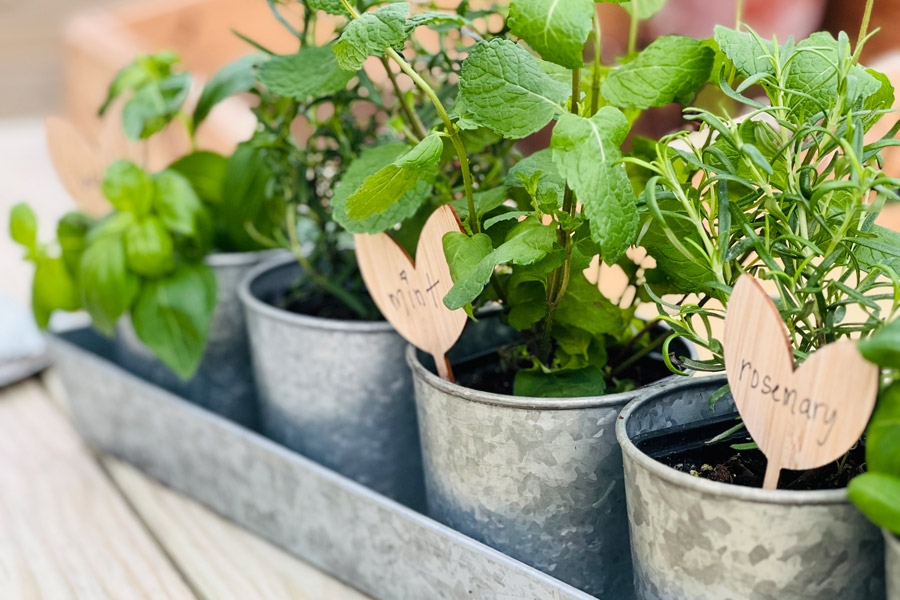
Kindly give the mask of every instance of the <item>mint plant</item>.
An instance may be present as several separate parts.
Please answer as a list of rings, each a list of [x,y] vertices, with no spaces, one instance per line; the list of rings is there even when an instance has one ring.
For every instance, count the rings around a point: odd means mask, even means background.
[[[417,201],[410,195],[448,159],[442,141],[453,149],[463,180],[443,201],[457,203],[465,219],[466,233],[448,234],[443,241],[455,284],[444,301],[450,309],[500,302],[508,322],[524,333],[524,343],[511,356],[506,367],[515,374],[514,393],[537,396],[570,396],[603,394],[609,381],[619,388],[629,385],[621,374],[647,351],[645,340],[633,341],[644,326],[634,320],[634,306],[622,308],[606,298],[581,273],[598,254],[608,264],[624,263],[627,272],[638,273],[623,254],[639,234],[640,208],[619,149],[641,109],[690,99],[708,80],[716,54],[711,44],[678,36],[660,38],[641,52],[624,57],[617,68],[600,63],[601,32],[593,1],[512,0],[506,25],[518,43],[504,36],[480,39],[467,52],[459,70],[458,97],[449,110],[414,65],[401,54],[418,25],[441,18],[433,13],[410,15],[407,3],[393,3],[363,14],[342,0],[343,13],[351,19],[334,49],[339,64],[356,66],[367,56],[388,57],[430,98],[441,119],[424,138],[385,166],[367,165],[367,175],[343,201],[346,218],[338,220],[351,231],[370,232],[386,230],[415,211]],[[466,133],[483,127],[511,142],[537,132],[555,120],[551,148],[528,157],[511,168],[501,182],[484,181],[472,175],[472,159],[463,140]],[[634,38],[638,18],[649,13],[633,2]],[[629,355],[609,358],[608,347],[623,346]],[[585,45],[594,62],[584,65]]]
[[[865,358],[881,367],[885,384],[880,393],[877,407],[868,427],[866,437],[866,454],[867,472],[854,478],[848,486],[849,499],[873,522],[896,535],[900,535],[900,378],[900,320],[895,320],[873,335],[859,343],[859,348]]]

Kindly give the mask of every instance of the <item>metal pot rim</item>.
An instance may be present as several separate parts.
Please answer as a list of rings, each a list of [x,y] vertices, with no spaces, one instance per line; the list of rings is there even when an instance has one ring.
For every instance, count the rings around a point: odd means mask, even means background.
[[[406,360],[416,378],[443,393],[463,400],[513,409],[528,410],[569,410],[593,408],[611,408],[620,407],[633,400],[639,392],[660,385],[671,378],[666,378],[634,391],[596,396],[569,398],[550,398],[515,396],[479,391],[443,380],[424,366],[418,358],[416,348],[409,344],[406,354]]]
[[[202,262],[211,268],[222,267],[242,266],[251,265],[281,256],[284,251],[280,249],[268,249],[264,250],[239,252],[215,252],[206,256]]]
[[[849,502],[845,488],[830,490],[801,491],[793,490],[766,490],[717,482],[692,476],[662,464],[639,450],[627,434],[626,426],[629,418],[636,410],[669,394],[673,389],[686,387],[691,388],[709,384],[712,379],[725,379],[724,375],[716,378],[704,377],[693,377],[686,381],[677,381],[662,388],[649,391],[636,398],[623,409],[618,418],[616,425],[616,436],[623,454],[653,475],[679,487],[697,492],[702,495],[719,496],[753,503],[787,505],[816,505],[845,504]]]
[[[266,260],[249,270],[238,286],[238,295],[246,311],[256,313],[272,320],[281,322],[291,326],[318,329],[329,331],[339,331],[367,334],[396,333],[388,321],[361,321],[333,319],[295,313],[274,306],[256,297],[250,289],[255,280],[271,271],[281,268],[296,261],[292,255],[274,257],[270,260]]]
[[[895,534],[891,531],[885,528],[881,528],[886,541],[886,544],[892,547],[898,552],[900,552],[900,535]]]

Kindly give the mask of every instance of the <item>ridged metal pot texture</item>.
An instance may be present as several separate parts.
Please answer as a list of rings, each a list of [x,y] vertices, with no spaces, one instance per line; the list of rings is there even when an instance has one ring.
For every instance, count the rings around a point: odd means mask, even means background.
[[[274,306],[273,302],[284,294],[303,272],[293,257],[256,267],[245,278],[238,293],[245,308],[260,405],[262,434],[374,490],[414,508],[424,507],[421,460],[411,377],[403,359],[406,343],[386,321],[356,321],[331,319],[299,314]]]
[[[530,398],[480,392],[438,378],[424,356],[410,348],[406,357],[413,372],[422,447],[429,516],[554,577],[601,598],[620,599],[631,598],[632,580],[621,456],[613,428],[619,412],[639,391],[586,398]]]
[[[615,429],[623,454],[636,593],[639,600],[882,600],[884,596],[884,560],[882,536],[848,500],[845,489],[817,491],[764,490],[705,480],[668,467],[640,451],[633,440],[656,431],[707,420],[712,417],[735,413],[732,397],[727,394],[710,409],[709,399],[726,381],[724,376],[689,379],[644,395],[624,409]]]
[[[205,261],[216,277],[217,302],[212,318],[204,356],[196,372],[189,381],[185,381],[155,357],[151,350],[140,341],[129,318],[122,318],[117,325],[116,353],[118,362],[128,370],[152,382],[213,412],[247,427],[254,428],[258,427],[258,410],[243,309],[237,295],[238,285],[250,269],[261,262],[281,255],[277,250],[239,253],[219,253],[208,256]]]
[[[887,600],[900,600],[900,538],[885,529],[884,534],[886,546],[886,560]]]

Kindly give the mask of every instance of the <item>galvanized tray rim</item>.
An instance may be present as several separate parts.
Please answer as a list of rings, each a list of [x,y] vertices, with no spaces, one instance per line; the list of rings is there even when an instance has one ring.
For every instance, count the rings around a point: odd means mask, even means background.
[[[249,442],[290,462],[297,463],[301,467],[361,497],[364,501],[379,505],[433,534],[441,536],[457,546],[489,557],[499,564],[521,571],[527,571],[530,578],[542,581],[549,587],[565,593],[572,600],[597,600],[596,598],[465,535],[335,472],[254,432],[191,403],[168,391],[158,387],[121,367],[108,359],[61,337],[65,331],[44,333],[48,342],[78,355],[80,360],[88,361],[96,368],[110,376],[140,385],[152,387],[161,399],[177,406],[179,410],[186,411],[202,420],[210,421],[230,434],[246,438]],[[329,572],[356,588],[355,583],[343,579],[341,573]],[[243,523],[234,520],[228,515],[223,516],[247,530]],[[359,588],[369,595],[370,590]],[[191,497],[186,491],[179,492]],[[319,565],[324,571],[329,569]]]

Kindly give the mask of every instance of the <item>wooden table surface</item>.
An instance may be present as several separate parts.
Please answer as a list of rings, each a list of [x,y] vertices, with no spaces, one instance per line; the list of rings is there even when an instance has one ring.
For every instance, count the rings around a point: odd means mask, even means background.
[[[67,418],[64,390],[51,369],[42,376],[0,390],[0,600],[72,600],[191,599],[196,598],[249,600],[363,600],[367,597],[149,478],[127,464],[110,457],[93,453],[80,439]],[[44,240],[51,234],[56,218],[73,206],[53,177],[44,146],[41,121],[0,121],[0,294],[22,303],[27,302],[31,272],[21,260],[21,250],[8,241],[8,211],[16,201],[29,201],[38,213]]]

